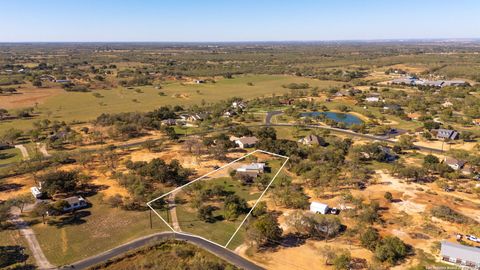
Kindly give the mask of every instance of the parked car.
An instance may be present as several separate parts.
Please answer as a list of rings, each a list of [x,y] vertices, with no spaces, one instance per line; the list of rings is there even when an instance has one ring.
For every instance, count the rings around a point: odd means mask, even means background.
[[[467,239],[474,242],[479,243],[480,243],[480,238],[475,237],[477,236],[471,235],[466,235],[466,239]]]

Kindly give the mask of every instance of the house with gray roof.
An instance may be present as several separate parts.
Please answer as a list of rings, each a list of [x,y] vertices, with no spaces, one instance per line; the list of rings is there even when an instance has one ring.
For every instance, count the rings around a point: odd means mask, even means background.
[[[443,261],[455,264],[468,269],[476,269],[476,270],[480,269],[480,248],[467,246],[446,241],[441,241],[441,250],[440,254]]]
[[[457,131],[448,129],[435,129],[437,130],[432,130],[437,133],[436,134],[437,139],[447,139],[454,140],[458,139],[459,135],[459,134]]]
[[[238,147],[243,149],[244,148],[249,148],[255,146],[259,140],[256,137],[252,136],[250,137],[243,137],[239,138],[234,141],[237,145]]]

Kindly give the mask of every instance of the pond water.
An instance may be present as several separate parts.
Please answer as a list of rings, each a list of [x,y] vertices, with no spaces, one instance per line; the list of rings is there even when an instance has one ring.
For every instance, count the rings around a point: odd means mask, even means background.
[[[333,120],[337,122],[341,122],[348,126],[355,124],[362,124],[363,122],[361,119],[354,115],[346,113],[328,112],[320,112],[316,111],[318,112],[309,112],[301,113],[302,118],[303,117],[317,117],[321,115],[323,115],[327,118]]]

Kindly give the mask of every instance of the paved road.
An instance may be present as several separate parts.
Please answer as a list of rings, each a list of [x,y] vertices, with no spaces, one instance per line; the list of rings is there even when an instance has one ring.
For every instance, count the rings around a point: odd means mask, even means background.
[[[20,144],[19,145],[15,145],[15,148],[19,149],[21,152],[24,160],[29,160],[30,158],[29,154],[27,150],[24,145]]]
[[[196,245],[212,253],[234,265],[242,269],[251,270],[262,270],[263,268],[258,266],[250,261],[231,251],[196,236],[184,234],[180,234],[171,232],[162,232],[140,238],[100,254],[72,264],[60,269],[84,269],[109,260],[124,253],[153,243],[156,241],[171,239],[183,240]]]
[[[271,121],[274,116],[279,115],[284,113],[281,111],[270,111],[272,112],[267,112],[265,120],[265,125],[267,125],[267,126],[271,124]]]
[[[36,238],[34,231],[30,228],[29,228],[27,223],[20,217],[20,209],[17,207],[12,207],[11,212],[11,221],[15,225],[26,240],[29,246],[30,251],[35,259],[38,269],[56,269],[56,267],[50,263],[44,254]]]

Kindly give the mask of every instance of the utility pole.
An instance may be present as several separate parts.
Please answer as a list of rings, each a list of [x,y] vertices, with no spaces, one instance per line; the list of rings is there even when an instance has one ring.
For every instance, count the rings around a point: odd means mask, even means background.
[[[152,210],[151,208],[149,212],[150,224],[150,229],[153,229],[152,218]]]

